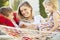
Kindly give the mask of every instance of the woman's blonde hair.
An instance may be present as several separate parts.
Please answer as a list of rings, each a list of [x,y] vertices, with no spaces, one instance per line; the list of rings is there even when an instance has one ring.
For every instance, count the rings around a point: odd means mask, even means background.
[[[58,1],[56,0],[44,0],[43,4],[44,6],[47,5],[53,5],[53,9],[56,10],[58,10]]]

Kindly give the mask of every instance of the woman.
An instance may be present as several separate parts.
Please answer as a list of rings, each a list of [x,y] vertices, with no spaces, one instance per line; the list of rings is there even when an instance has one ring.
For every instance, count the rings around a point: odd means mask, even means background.
[[[50,31],[56,31],[58,28],[59,24],[60,14],[59,15],[60,12],[56,11],[58,10],[58,5],[57,7],[58,3],[57,6],[55,1],[55,0],[54,1],[53,3],[53,0],[48,0],[50,1],[44,1],[43,4],[45,8],[45,11],[49,14],[48,17],[47,21],[50,26],[51,30],[50,28]]]
[[[41,21],[42,23],[43,19],[40,15],[36,16],[33,16],[32,13],[33,11],[31,6],[28,2],[24,2],[19,6],[18,13],[21,19],[20,22],[20,24],[19,24],[21,28],[25,28],[34,29],[38,29],[38,27],[37,27],[40,23]]]
[[[13,15],[13,10],[9,7],[1,7],[0,10],[0,24],[3,25],[4,25],[12,27],[18,27],[17,23],[16,25],[17,21],[16,19]],[[14,21],[14,19],[15,19],[15,20]]]

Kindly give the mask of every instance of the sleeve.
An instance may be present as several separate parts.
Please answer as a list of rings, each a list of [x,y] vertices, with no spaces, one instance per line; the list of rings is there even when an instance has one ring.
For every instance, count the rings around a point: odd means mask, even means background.
[[[17,17],[17,13],[14,12],[13,14],[14,18],[13,19],[15,20],[16,24],[20,25],[19,24],[19,18]]]
[[[38,22],[39,24],[45,22],[44,18],[42,16],[38,15],[36,16],[35,17],[35,22]]]
[[[11,26],[9,27],[14,27],[14,24],[8,19],[3,16],[0,16],[0,24],[2,25]]]

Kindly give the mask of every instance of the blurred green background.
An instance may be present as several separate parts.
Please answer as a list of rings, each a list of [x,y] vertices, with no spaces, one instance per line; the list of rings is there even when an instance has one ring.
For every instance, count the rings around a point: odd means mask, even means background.
[[[47,16],[47,15],[45,11],[45,9],[42,3],[43,3],[44,0],[39,0],[39,5],[41,17],[42,15],[45,19]]]
[[[13,10],[15,10],[16,11],[21,0],[5,0],[0,0],[0,7],[6,6],[12,6]],[[14,1],[13,2],[12,4],[12,1]],[[10,4],[11,4],[12,5],[10,5]],[[11,1],[11,2],[10,2],[10,1]]]
[[[9,1],[7,0],[0,0],[0,7],[4,6],[8,6],[9,5]]]

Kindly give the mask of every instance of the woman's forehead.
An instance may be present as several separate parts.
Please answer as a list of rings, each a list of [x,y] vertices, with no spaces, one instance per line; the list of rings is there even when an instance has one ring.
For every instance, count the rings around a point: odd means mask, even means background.
[[[31,9],[31,8],[27,6],[23,6],[19,8],[22,10],[23,9]]]

